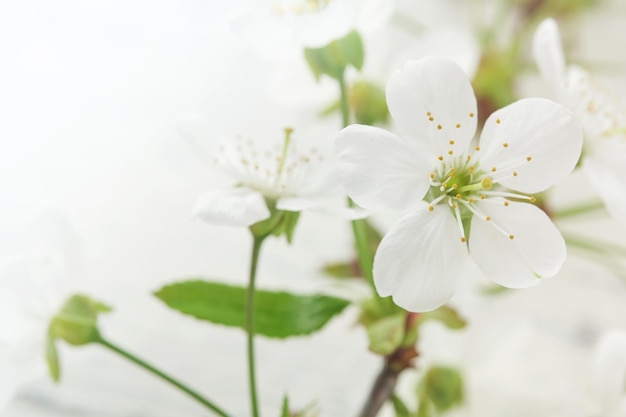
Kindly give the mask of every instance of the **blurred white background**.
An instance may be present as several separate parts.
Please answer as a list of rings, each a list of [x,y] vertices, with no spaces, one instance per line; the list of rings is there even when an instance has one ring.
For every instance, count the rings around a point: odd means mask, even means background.
[[[19,234],[42,207],[55,206],[65,211],[82,240],[89,272],[76,288],[115,307],[115,311],[102,319],[103,332],[112,340],[188,382],[238,416],[248,415],[243,332],[204,324],[170,311],[149,293],[178,278],[204,276],[231,282],[245,282],[249,241],[246,230],[209,226],[191,219],[191,209],[199,192],[227,181],[204,164],[180,136],[178,122],[184,115],[201,113],[214,120],[219,130],[272,135],[276,126],[296,124],[312,115],[334,91],[326,82],[295,112],[284,89],[267,98],[277,82],[270,72],[271,65],[248,48],[232,33],[231,25],[241,2],[208,0],[42,1],[0,1],[0,234],[0,254],[9,257],[20,248]],[[367,342],[362,329],[353,326],[356,311],[349,310],[318,335],[281,342],[258,339],[259,389],[265,415],[277,415],[283,394],[288,392],[296,408],[316,400],[323,416],[355,415],[380,364],[379,359],[366,351]],[[78,349],[63,346],[61,353],[63,377],[58,387],[43,378],[24,388],[2,417],[83,416],[87,417],[200,416],[209,414],[184,396],[134,366],[96,346]],[[560,276],[527,292],[508,295],[505,315],[542,317],[542,333],[520,357],[537,359],[543,337],[580,342],[586,328],[626,327],[626,288],[605,269],[573,258]],[[260,271],[260,286],[306,292],[315,290],[342,291],[337,285],[317,272],[322,262],[346,258],[351,252],[349,228],[345,221],[306,213],[303,217],[292,248],[273,240],[265,246]],[[585,14],[563,30],[575,34],[570,59],[588,64],[616,95],[626,99],[626,8],[622,0],[615,0]],[[586,344],[564,357],[553,344],[546,344],[546,355],[535,361],[541,369],[525,381],[541,379],[550,357],[564,360],[557,370],[567,370],[554,385],[585,373]],[[563,186],[563,198],[588,189],[580,175]],[[340,120],[330,117],[318,129],[329,143]],[[530,93],[542,93],[534,71],[522,85]],[[617,239],[624,236],[623,228],[590,222]],[[303,79],[312,90],[317,84],[302,67]],[[563,389],[563,402],[575,391]]]

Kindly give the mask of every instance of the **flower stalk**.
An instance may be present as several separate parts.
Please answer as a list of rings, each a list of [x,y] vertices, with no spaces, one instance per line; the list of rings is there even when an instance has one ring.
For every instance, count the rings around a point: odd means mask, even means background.
[[[214,403],[194,390],[188,387],[179,381],[136,356],[116,345],[101,337],[96,343],[114,352],[172,385],[215,413],[217,415],[224,417],[229,417],[231,416]]]

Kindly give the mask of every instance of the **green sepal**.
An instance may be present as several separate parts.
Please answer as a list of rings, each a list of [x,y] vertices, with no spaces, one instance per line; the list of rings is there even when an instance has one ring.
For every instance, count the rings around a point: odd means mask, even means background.
[[[383,124],[388,122],[389,114],[384,90],[377,85],[366,81],[357,81],[350,87],[348,100],[350,104],[350,108],[353,109],[354,115],[357,123],[366,125]]]
[[[57,383],[60,379],[61,371],[56,342],[59,338],[71,345],[78,346],[99,342],[101,339],[97,324],[99,314],[110,312],[111,308],[100,302],[93,300],[86,296],[82,295],[74,295],[68,299],[60,310],[52,319],[49,325],[48,332],[48,337],[46,349],[46,360],[51,378]]]
[[[283,338],[307,335],[321,329],[335,316],[342,312],[351,303],[344,299],[323,295],[299,295],[283,292],[257,290],[255,300],[255,333],[272,338]],[[246,288],[208,281],[194,280],[169,284],[153,294],[171,308],[185,314],[207,322],[245,329]]]
[[[322,75],[327,75],[337,80],[341,78],[346,68],[351,66],[359,70],[361,69],[364,61],[364,53],[363,44],[360,35],[354,29],[342,38],[333,41],[327,45],[319,48],[305,48],[304,52],[305,58],[315,78],[319,80]]]
[[[357,277],[360,270],[358,266],[353,262],[334,262],[325,264],[322,268],[322,272],[327,275],[333,278],[342,279]]]
[[[396,395],[392,395],[392,399],[391,397],[393,407],[396,417],[411,417],[411,414],[406,404]]]
[[[403,312],[395,315],[383,318],[374,322],[366,327],[369,343],[369,349],[373,352],[382,355],[388,355],[395,351],[403,342],[405,334],[405,326],[406,316]]]
[[[432,311],[419,314],[418,319],[418,326],[422,323],[427,320],[435,320],[440,322],[450,329],[461,329],[465,327],[467,323],[459,314],[456,310],[451,307],[444,305]]]
[[[464,403],[464,387],[462,375],[456,369],[444,366],[432,366],[424,375],[418,386],[418,396],[421,405],[423,399],[427,399],[434,407],[439,412],[445,412]]]
[[[54,382],[60,382],[60,366],[57,346],[54,338],[49,336],[47,341],[46,356],[46,360],[50,376]]]
[[[249,227],[251,232],[256,238],[264,238],[270,235],[273,235],[279,237],[284,235],[288,243],[292,243],[293,236],[300,216],[300,212],[284,211],[276,208],[276,201],[272,200],[266,199],[266,203],[270,213],[270,217],[262,221],[256,223]]]

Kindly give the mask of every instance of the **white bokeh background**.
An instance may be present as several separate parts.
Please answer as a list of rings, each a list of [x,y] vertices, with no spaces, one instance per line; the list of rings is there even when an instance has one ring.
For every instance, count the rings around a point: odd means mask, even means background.
[[[280,133],[280,126],[305,124],[335,91],[327,82],[318,87],[302,67],[303,77],[278,78],[269,71],[277,66],[257,56],[231,32],[230,21],[237,14],[239,3],[212,0],[42,1],[0,1],[0,234],[0,255],[9,257],[20,248],[19,234],[42,207],[54,206],[64,210],[82,239],[89,272],[76,288],[114,306],[115,311],[102,319],[103,332],[112,340],[195,386],[237,416],[248,415],[244,336],[241,331],[203,324],[168,310],[149,293],[177,278],[204,276],[231,282],[245,282],[249,241],[246,231],[206,225],[192,220],[190,215],[197,193],[228,180],[206,166],[181,137],[178,121],[187,114],[203,114],[215,121],[216,130],[264,137]],[[544,415],[582,415],[573,398],[586,383],[566,385],[563,381],[577,381],[588,372],[589,341],[603,329],[626,326],[626,287],[607,270],[572,257],[560,276],[534,289],[505,295],[506,299],[467,312],[489,316],[489,308],[502,317],[529,317],[534,330],[532,341],[501,369],[498,377],[512,382],[509,387],[491,375],[484,384],[498,395],[532,385],[556,404],[573,403],[560,414],[546,406]],[[378,359],[366,351],[366,335],[354,323],[357,311],[350,309],[318,335],[281,342],[258,339],[260,393],[265,415],[277,415],[283,394],[289,392],[293,406],[301,407],[316,399],[323,416],[355,415],[380,364]],[[44,378],[24,388],[2,417],[83,416],[87,417],[202,416],[208,413],[168,386],[99,347],[62,348],[63,382],[56,387]],[[260,286],[306,292],[316,290],[348,293],[343,286],[322,277],[318,270],[322,262],[346,258],[350,253],[350,226],[340,219],[305,214],[291,248],[275,240],[265,246],[259,276]],[[564,30],[575,33],[572,58],[585,63],[596,63],[598,77],[626,100],[626,7],[617,0],[583,16]],[[583,177],[577,175],[555,192],[562,201],[590,193]],[[591,220],[581,226],[623,242],[625,227]],[[331,117],[305,134],[330,143],[339,120]],[[542,94],[534,73],[522,85],[527,91]],[[289,96],[291,82],[303,83],[304,98]],[[574,345],[564,354],[560,344]],[[528,375],[520,378],[520,366]]]

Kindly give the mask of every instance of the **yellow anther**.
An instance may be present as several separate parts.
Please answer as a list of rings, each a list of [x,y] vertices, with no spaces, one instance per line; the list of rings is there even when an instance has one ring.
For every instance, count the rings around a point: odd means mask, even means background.
[[[530,198],[530,202],[533,203],[537,202],[536,201],[536,198],[532,196]]]
[[[452,185],[452,187],[455,191],[457,189],[458,185],[458,183],[457,185],[456,183]]]
[[[512,234],[510,236],[509,234],[509,239],[512,240],[516,237]]]
[[[454,145],[455,143],[455,141],[454,140],[450,140],[449,143],[450,145]]]
[[[472,112],[470,112],[469,115],[469,117],[473,117],[476,115]]]
[[[442,155],[439,155],[438,158],[438,160],[442,161],[444,158]]]
[[[473,166],[472,166],[468,168],[468,173],[471,174],[475,171],[475,167]]]
[[[470,204],[474,202],[475,201],[471,198],[468,198],[468,203],[470,203]]]
[[[433,179],[435,178],[435,174],[434,173],[430,173],[430,178]]]
[[[504,206],[508,207],[510,203],[507,201],[505,201],[504,204]]]
[[[461,242],[464,243],[466,242],[466,238],[465,237],[461,237]]]
[[[527,156],[526,159],[527,161],[531,161],[532,159],[532,157],[531,156]]]
[[[427,116],[431,116],[433,114],[431,112],[427,112],[426,114]]]
[[[438,124],[437,127],[438,130],[441,130],[442,129],[442,125],[440,124]]]
[[[445,189],[446,187],[447,189],[447,183],[445,182],[443,183],[442,184],[441,186]]]
[[[478,146],[476,146],[475,149],[476,151],[480,151],[480,147]]]
[[[497,168],[496,170],[496,167],[492,167],[491,170],[492,172],[496,172]]]
[[[501,145],[506,148],[510,145],[506,142]]]
[[[456,126],[456,128],[460,128],[461,126],[462,125],[457,123]]]
[[[456,194],[455,198],[458,199],[459,199],[463,196],[460,194]]]
[[[481,194],[480,197],[480,198],[484,200],[486,197],[486,195],[485,194]]]
[[[428,210],[432,212],[434,210],[434,206],[430,205],[428,208]]]
[[[453,155],[453,150],[449,150],[448,153],[449,155]]]
[[[501,121],[498,117],[498,119],[496,119],[496,123],[499,124],[501,123]]]
[[[454,209],[458,208],[457,207],[457,205],[456,204],[452,204],[451,208],[452,207]]]
[[[513,171],[513,175],[514,177],[518,176],[518,172],[517,171]]]
[[[430,122],[434,121],[434,118],[432,116],[429,116],[429,121],[432,121]]]
[[[491,217],[490,216],[486,216],[485,219],[487,221],[491,221]]]
[[[471,158],[471,155],[468,155],[467,158],[468,162]]]

